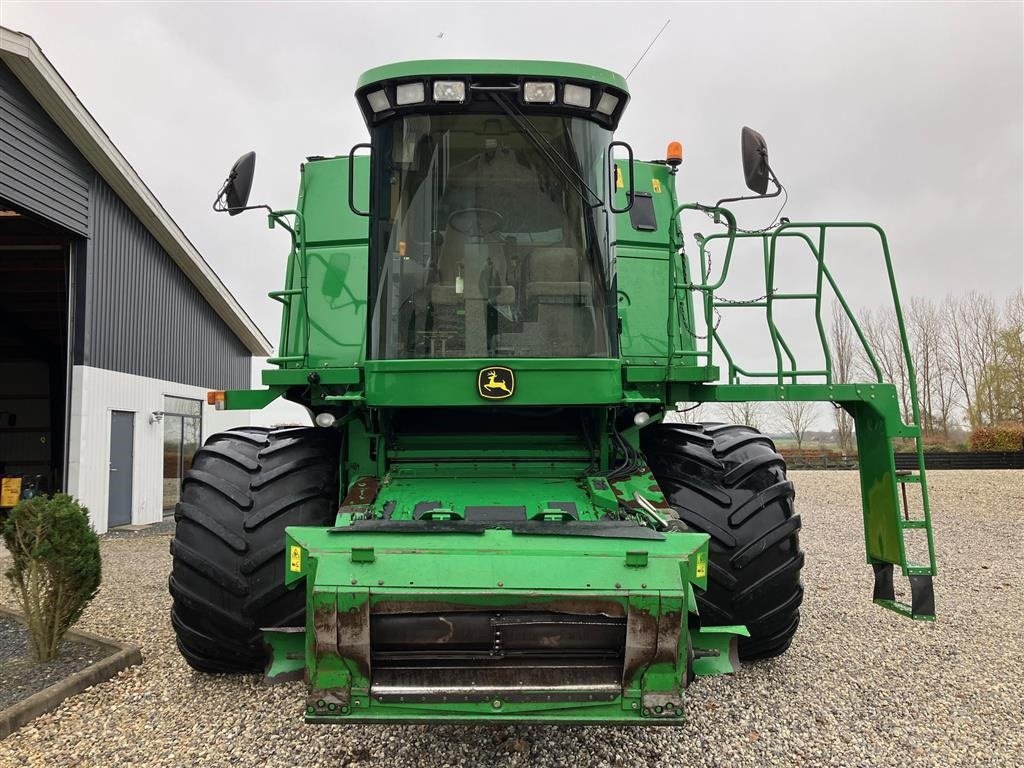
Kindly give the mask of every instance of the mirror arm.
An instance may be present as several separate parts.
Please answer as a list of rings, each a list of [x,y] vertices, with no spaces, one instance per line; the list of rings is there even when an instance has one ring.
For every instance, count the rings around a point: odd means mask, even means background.
[[[773,192],[760,195],[740,196],[720,199],[716,202],[714,207],[719,207],[724,203],[749,200],[753,200],[768,199],[776,197],[781,194],[782,188],[780,183],[770,166],[767,166],[770,180],[776,188]]]
[[[264,209],[272,213],[270,206],[263,204],[234,208],[229,207],[225,202],[226,192],[232,180],[230,176],[218,194],[212,206],[213,210],[217,212],[239,212],[257,209]]]
[[[272,214],[273,210],[269,205],[263,204],[234,208],[231,208],[223,204],[219,200],[213,205],[213,210],[220,212],[234,212],[238,213],[251,210],[263,209]]]

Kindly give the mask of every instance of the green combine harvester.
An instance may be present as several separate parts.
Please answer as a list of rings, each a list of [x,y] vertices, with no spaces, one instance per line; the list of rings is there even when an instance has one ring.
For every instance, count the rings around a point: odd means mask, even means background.
[[[170,587],[178,646],[190,665],[205,672],[265,672],[267,680],[306,680],[305,720],[323,723],[435,721],[680,724],[684,690],[695,677],[733,672],[739,661],[781,655],[798,630],[802,561],[792,483],[772,441],[747,425],[668,423],[677,403],[802,400],[831,402],[853,414],[859,453],[867,562],[874,569],[874,602],[916,619],[933,619],[935,567],[916,396],[910,425],[901,418],[896,388],[885,380],[825,262],[830,233],[857,227],[877,238],[902,334],[903,324],[885,234],[874,224],[787,222],[763,232],[743,232],[722,204],[679,204],[674,181],[682,150],[674,143],[664,160],[640,161],[613,135],[629,99],[626,80],[602,68],[551,62],[449,60],[394,64],[366,72],[355,93],[372,138],[345,156],[307,158],[295,211],[247,205],[256,156],[238,160],[214,207],[232,214],[260,207],[292,237],[284,288],[269,295],[283,306],[279,354],[263,374],[264,389],[209,393],[219,409],[260,409],[280,397],[307,407],[316,426],[274,429],[243,427],[212,436],[196,455],[177,509]],[[763,309],[776,363],[769,371],[740,368],[720,338],[714,315],[730,305]],[[862,383],[835,382],[821,306],[826,282],[848,315],[878,376]],[[772,315],[784,300],[811,306],[824,362],[801,369]],[[752,199],[780,192],[760,134],[742,130],[743,166]],[[757,258],[737,268],[764,270],[764,297],[755,301],[726,300],[718,293],[749,239]],[[780,287],[775,257],[784,244],[805,254],[817,269],[814,293]],[[901,474],[893,467],[893,440],[917,440],[919,470]],[[716,230],[686,253],[680,218],[686,212]],[[927,554],[911,563],[906,542],[916,531]],[[897,601],[893,566],[910,579],[905,601]],[[907,513],[906,486],[921,490],[918,515]]]

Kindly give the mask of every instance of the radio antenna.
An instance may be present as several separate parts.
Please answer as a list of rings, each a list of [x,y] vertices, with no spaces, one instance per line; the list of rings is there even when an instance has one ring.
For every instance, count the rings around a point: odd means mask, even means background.
[[[646,56],[647,54],[670,23],[671,19],[669,17],[666,21],[636,62],[630,70],[626,77],[627,80],[636,69]]]

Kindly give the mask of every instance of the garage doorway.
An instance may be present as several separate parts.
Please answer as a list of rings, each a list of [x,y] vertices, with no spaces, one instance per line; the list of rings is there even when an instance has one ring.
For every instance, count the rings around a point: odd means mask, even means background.
[[[73,292],[73,251],[81,240],[61,229],[28,215],[0,199],[0,476],[18,479],[19,483],[35,485],[40,492],[50,494],[66,488],[67,407],[70,395],[70,347]]]

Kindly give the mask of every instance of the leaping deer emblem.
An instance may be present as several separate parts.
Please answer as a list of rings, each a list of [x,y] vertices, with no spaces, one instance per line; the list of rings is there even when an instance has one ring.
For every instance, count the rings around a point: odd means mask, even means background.
[[[491,370],[487,372],[488,381],[482,386],[489,391],[502,391],[510,395],[513,394],[505,382],[497,380],[497,374],[495,370]]]

